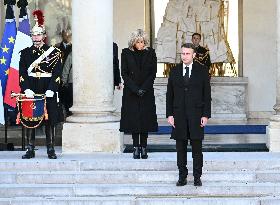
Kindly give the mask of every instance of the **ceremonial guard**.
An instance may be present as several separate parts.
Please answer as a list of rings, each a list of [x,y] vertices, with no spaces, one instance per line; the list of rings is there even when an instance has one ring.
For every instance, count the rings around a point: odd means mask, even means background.
[[[36,9],[33,13],[36,24],[31,30],[31,37],[33,42],[33,46],[23,49],[21,52],[19,67],[19,77],[21,92],[24,93],[27,98],[32,98],[39,94],[43,94],[46,98],[46,109],[48,117],[43,120],[45,126],[46,142],[48,158],[53,159],[57,158],[54,147],[54,127],[58,120],[59,119],[57,91],[59,87],[62,70],[61,53],[59,49],[46,45],[44,42],[46,35],[44,24],[44,20],[42,11]],[[27,128],[27,138],[28,144],[26,154],[21,157],[24,159],[35,158],[34,144],[35,140],[35,126],[31,127],[26,126]]]
[[[205,65],[208,69],[209,71],[211,64],[210,56],[209,51],[209,49],[200,45],[201,38],[201,34],[197,33],[194,33],[192,36],[192,43],[194,44],[196,52],[196,55],[194,59],[196,61],[203,65]]]

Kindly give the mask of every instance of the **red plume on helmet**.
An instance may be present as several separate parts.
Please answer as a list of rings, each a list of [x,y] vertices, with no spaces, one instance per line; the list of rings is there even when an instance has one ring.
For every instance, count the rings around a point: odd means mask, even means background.
[[[40,10],[34,10],[32,13],[34,17],[35,24],[31,30],[31,35],[39,35],[46,34],[45,30],[44,21],[44,16],[42,11]]]
[[[32,13],[35,19],[37,19],[38,25],[39,26],[41,26],[41,28],[44,24],[44,18],[43,11],[41,10],[34,10]]]

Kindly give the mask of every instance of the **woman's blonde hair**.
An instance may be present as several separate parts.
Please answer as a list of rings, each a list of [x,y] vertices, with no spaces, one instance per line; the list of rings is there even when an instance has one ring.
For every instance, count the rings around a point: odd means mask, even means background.
[[[139,39],[142,39],[144,42],[144,49],[147,49],[149,42],[149,40],[147,34],[141,29],[137,29],[136,31],[132,32],[132,33],[128,42],[128,45],[129,49],[134,51],[134,46]]]

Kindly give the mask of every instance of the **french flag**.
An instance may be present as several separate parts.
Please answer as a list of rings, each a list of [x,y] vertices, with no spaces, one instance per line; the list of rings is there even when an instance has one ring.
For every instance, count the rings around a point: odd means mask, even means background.
[[[16,106],[16,100],[15,98],[11,98],[11,93],[13,92],[18,93],[20,92],[19,79],[19,71],[20,51],[26,48],[32,46],[32,41],[29,34],[30,34],[30,25],[27,13],[27,9],[26,8],[27,4],[26,3],[24,4],[18,5],[20,8],[19,25],[16,37],[16,39],[12,56],[6,87],[4,99],[4,103],[10,106],[15,108]],[[24,1],[19,1],[22,2],[26,2]]]

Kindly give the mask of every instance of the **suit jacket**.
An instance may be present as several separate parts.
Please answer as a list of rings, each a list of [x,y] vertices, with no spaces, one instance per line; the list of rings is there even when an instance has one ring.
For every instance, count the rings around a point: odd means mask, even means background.
[[[175,127],[172,131],[171,138],[174,139],[204,139],[204,128],[200,128],[201,117],[211,118],[211,89],[209,80],[208,69],[205,69],[205,66],[197,62],[194,62],[192,68],[189,84],[188,91],[185,91],[185,87],[183,75],[183,67],[182,63],[171,69],[170,74],[168,81],[166,99],[166,117],[173,116],[175,121]],[[186,129],[186,117],[188,120],[188,124],[189,130]]]
[[[69,54],[72,50],[72,44],[71,44],[66,48],[64,47],[63,42],[60,43],[55,46],[59,49],[60,49],[62,56],[62,67],[63,67],[66,60]]]

